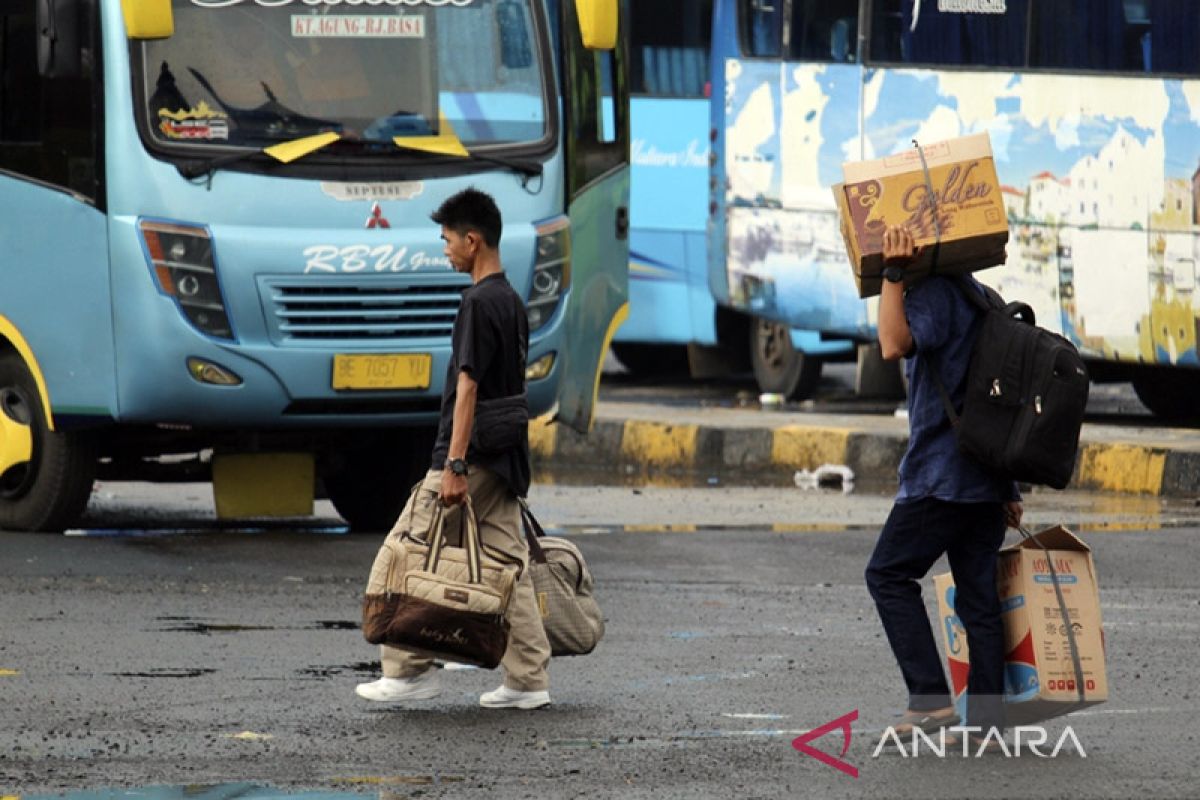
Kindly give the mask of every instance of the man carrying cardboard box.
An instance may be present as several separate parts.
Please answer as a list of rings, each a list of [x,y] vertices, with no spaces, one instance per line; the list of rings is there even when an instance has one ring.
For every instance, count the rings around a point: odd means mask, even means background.
[[[881,292],[883,263],[882,236],[889,225],[904,225],[919,244],[926,245],[906,271],[906,282],[910,285],[933,272],[944,274],[963,274],[1005,263],[1009,235],[1006,211],[987,133],[982,133],[938,142],[871,160],[843,163],[844,182],[832,187],[846,248],[860,297],[873,297]]]
[[[997,557],[1007,525],[1018,526],[1023,512],[1015,483],[994,477],[960,453],[932,372],[936,370],[954,405],[961,407],[967,369],[978,330],[977,311],[950,279],[936,274],[905,289],[905,269],[914,263],[916,250],[911,232],[903,226],[889,226],[883,234],[884,277],[879,310],[878,337],[885,360],[907,357],[910,438],[901,466],[899,491],[866,570],[866,581],[909,692],[908,710],[895,729],[901,736],[915,727],[927,731],[963,724],[982,729],[981,742],[991,728],[1004,729],[1003,688],[1004,633],[996,584]],[[967,720],[958,719],[918,584],[943,553],[947,555],[957,588],[957,610],[968,635],[969,657]],[[983,288],[972,278],[967,278],[979,292]]]

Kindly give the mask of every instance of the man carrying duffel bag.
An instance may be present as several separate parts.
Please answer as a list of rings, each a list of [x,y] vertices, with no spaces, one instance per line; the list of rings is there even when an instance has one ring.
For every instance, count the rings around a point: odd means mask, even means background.
[[[422,535],[432,527],[433,511],[439,501],[450,509],[444,521],[445,529],[454,531],[469,491],[484,554],[498,561],[518,564],[521,568],[505,612],[510,631],[501,664],[505,679],[500,687],[479,697],[481,707],[531,709],[549,705],[547,666],[551,655],[528,568],[529,549],[522,534],[518,497],[526,495],[530,480],[527,409],[523,414],[528,325],[524,303],[505,278],[498,254],[502,217],[491,196],[470,188],[447,199],[431,217],[441,225],[446,254],[456,271],[471,275],[472,285],[465,290],[452,332],[452,353],[444,388],[440,426],[429,473],[411,498],[389,536]],[[371,701],[400,702],[430,699],[440,694],[439,673],[428,655],[382,645],[382,679],[356,686],[356,694]]]

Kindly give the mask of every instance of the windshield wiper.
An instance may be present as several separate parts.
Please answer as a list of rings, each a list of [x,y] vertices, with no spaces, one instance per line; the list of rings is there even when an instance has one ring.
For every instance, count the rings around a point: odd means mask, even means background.
[[[448,154],[419,148],[412,148],[397,144],[398,148],[424,154],[429,156],[454,158],[458,161],[479,162],[491,164],[509,169],[527,178],[542,176],[544,170],[541,162],[529,159],[520,159],[489,155],[467,150],[464,155],[450,156]]]
[[[317,151],[341,139],[341,134],[334,132],[326,132],[299,138],[260,149],[248,150],[215,157],[195,165],[181,165],[177,167],[182,176],[189,180],[211,176],[216,170],[258,155],[265,155],[281,163],[288,163]]]
[[[239,152],[211,158],[195,164],[177,164],[178,171],[185,179],[192,180],[203,177],[209,177],[219,169],[263,154],[263,150],[245,150]]]
[[[177,169],[184,178],[191,180],[210,176],[218,170],[258,156],[266,156],[282,163],[287,163],[321,149],[335,142],[346,145],[370,146],[384,143],[365,140],[346,139],[335,133],[328,133],[302,138],[260,149],[250,149],[211,158],[197,163],[177,165]],[[536,160],[518,159],[469,152],[466,156],[457,157],[465,160],[492,164],[514,171],[527,179],[541,176],[544,170],[542,164]],[[413,150],[433,156],[438,154],[422,150]],[[382,155],[396,150],[380,151]]]
[[[543,166],[541,162],[535,160],[508,158],[471,152],[467,158],[477,161],[498,165],[515,171],[528,178],[539,177],[543,174]]]
[[[480,162],[495,164],[520,173],[527,182],[528,178],[541,176],[543,172],[542,164],[537,161],[492,156],[469,150],[457,135],[452,125],[444,114],[439,114],[437,134],[421,136],[397,136],[391,140],[398,148],[436,155],[468,159]]]

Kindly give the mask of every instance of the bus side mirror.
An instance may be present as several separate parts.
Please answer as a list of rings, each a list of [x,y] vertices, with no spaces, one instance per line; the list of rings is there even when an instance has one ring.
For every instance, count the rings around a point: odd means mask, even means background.
[[[132,40],[146,40],[170,38],[173,34],[174,30],[171,0],[121,0],[127,37]]]
[[[80,37],[81,0],[36,0],[37,58],[39,76],[46,78],[76,78],[82,76],[82,55]]]
[[[576,10],[584,47],[593,50],[611,50],[616,47],[618,28],[618,0],[575,0]]]
[[[496,7],[496,20],[500,38],[500,56],[503,67],[511,69],[525,69],[533,64],[532,46],[521,5],[511,0],[502,0]]]

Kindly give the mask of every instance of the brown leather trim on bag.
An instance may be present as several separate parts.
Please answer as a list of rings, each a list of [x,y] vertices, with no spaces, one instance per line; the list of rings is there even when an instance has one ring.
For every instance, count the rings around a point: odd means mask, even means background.
[[[515,570],[483,559],[477,520],[469,495],[462,513],[465,529],[461,548],[447,547],[444,528],[446,509],[440,506],[434,510],[427,535],[428,543],[414,547],[387,538],[377,559],[384,558],[383,549],[392,550],[382,591],[367,592],[363,599],[363,635],[368,642],[399,647],[435,658],[493,668],[498,665],[507,647],[509,625],[503,613],[511,599]],[[496,596],[499,613],[487,613],[462,609],[458,604],[471,597],[473,591]],[[413,575],[422,575],[425,583],[435,583],[433,595],[427,596],[423,589],[417,597],[406,593]],[[447,577],[446,572],[460,574],[464,565],[468,573],[467,580]],[[412,555],[421,558],[421,566],[414,569],[411,563]],[[447,563],[443,572],[438,569],[443,557]],[[448,608],[442,600],[456,604]],[[402,582],[397,585],[397,568]]]
[[[471,664],[490,669],[499,665],[507,646],[509,624],[503,615],[487,614],[451,609],[406,595],[367,595],[364,599],[364,635],[368,642],[418,650],[445,660]]]

